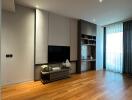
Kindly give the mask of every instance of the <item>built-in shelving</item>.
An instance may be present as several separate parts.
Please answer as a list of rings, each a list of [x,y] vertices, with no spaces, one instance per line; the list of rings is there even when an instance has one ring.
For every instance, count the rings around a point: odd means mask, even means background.
[[[83,34],[81,34],[81,63],[82,61],[81,66],[82,67],[87,66],[85,67],[89,70],[95,70],[96,58],[96,36],[89,35]]]
[[[96,36],[87,35],[83,34],[81,34],[81,45],[94,46],[96,46]]]
[[[76,73],[79,73],[91,70],[95,70],[96,68],[96,37],[97,25],[84,20],[81,20],[81,18],[78,22],[78,54],[77,56],[78,58],[76,71],[78,72]]]

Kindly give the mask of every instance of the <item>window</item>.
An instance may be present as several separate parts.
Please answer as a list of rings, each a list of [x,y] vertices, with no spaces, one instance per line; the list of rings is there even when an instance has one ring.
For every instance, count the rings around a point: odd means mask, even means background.
[[[118,24],[113,24],[106,27],[106,70],[109,70],[110,71],[122,73],[123,67],[123,23],[116,23]]]

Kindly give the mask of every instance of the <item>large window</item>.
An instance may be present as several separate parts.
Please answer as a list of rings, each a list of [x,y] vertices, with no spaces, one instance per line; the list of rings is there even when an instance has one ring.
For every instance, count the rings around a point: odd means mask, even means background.
[[[106,70],[109,70],[110,71],[122,73],[123,67],[123,23],[116,23],[118,24],[113,24],[106,27]]]

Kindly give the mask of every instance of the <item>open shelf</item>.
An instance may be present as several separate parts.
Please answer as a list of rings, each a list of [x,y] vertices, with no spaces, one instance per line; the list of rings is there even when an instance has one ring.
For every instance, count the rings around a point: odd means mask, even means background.
[[[81,45],[92,46],[96,46],[96,44],[83,44]]]
[[[91,35],[81,34],[81,38],[86,38],[96,40],[96,36]]]
[[[81,45],[94,46],[96,46],[96,36],[84,35],[83,33],[81,36]]]
[[[91,39],[85,38],[80,38],[83,40],[93,41],[97,41],[95,39]]]
[[[86,59],[87,60],[83,59],[80,61],[84,61],[88,62],[92,61],[96,61],[96,59],[88,59],[90,60]]]

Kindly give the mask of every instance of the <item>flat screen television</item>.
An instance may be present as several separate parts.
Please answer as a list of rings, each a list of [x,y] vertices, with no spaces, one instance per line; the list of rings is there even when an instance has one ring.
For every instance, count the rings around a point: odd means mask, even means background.
[[[70,47],[68,46],[53,46],[49,45],[48,48],[48,63],[60,63],[66,61],[66,59],[70,60]]]

